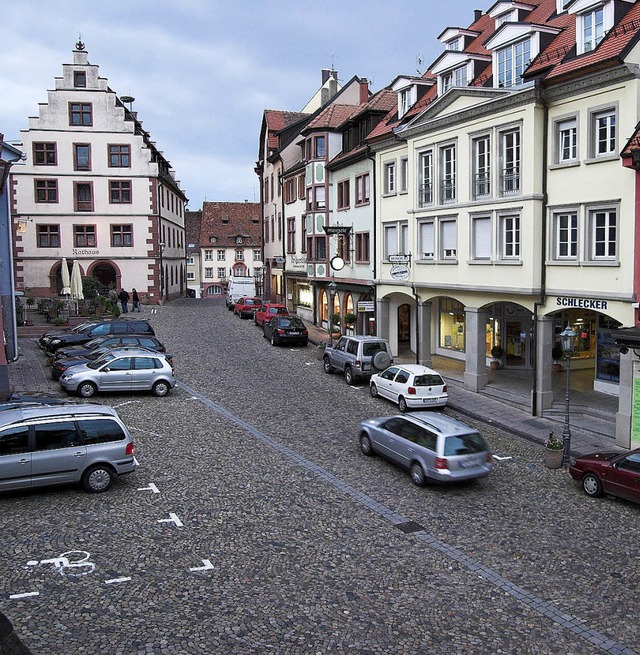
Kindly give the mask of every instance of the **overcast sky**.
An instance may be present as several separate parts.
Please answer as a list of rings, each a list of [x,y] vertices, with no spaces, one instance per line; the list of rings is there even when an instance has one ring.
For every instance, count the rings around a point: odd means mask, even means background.
[[[80,4],[65,0],[3,0],[0,58],[0,131],[8,142],[20,141],[20,130],[28,127],[28,117],[37,115],[39,103],[47,102],[47,90],[54,88],[54,78],[62,74],[62,63],[72,63],[72,50],[81,33],[90,63],[100,66],[100,74],[117,94],[135,96],[134,110],[173,167],[194,211],[202,207],[202,201],[259,201],[259,186],[254,172],[262,114],[265,109],[299,111],[321,85],[321,69],[334,67],[343,83],[356,75],[371,79],[374,92],[390,83],[397,75],[421,72],[444,50],[436,38],[447,26],[466,27],[472,22],[475,7],[486,11],[493,3],[486,0],[399,0],[393,4],[382,0],[270,0],[93,0]]]

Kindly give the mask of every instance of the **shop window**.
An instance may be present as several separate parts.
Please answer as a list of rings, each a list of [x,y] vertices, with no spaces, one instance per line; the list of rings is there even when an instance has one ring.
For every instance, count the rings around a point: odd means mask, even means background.
[[[440,309],[439,326],[440,330],[439,339],[439,345],[442,348],[464,352],[465,348],[465,321],[464,306],[460,303],[452,299],[443,299],[440,303]]]

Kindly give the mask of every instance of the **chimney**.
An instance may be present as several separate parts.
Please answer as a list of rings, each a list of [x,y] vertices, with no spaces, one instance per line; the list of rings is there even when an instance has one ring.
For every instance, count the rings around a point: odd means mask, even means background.
[[[359,97],[359,104],[364,104],[368,102],[369,98],[369,80],[366,78],[362,78],[359,83],[360,96]]]
[[[481,9],[477,9],[475,10],[474,11],[474,22],[476,22],[482,17],[483,13]]]
[[[323,106],[329,102],[337,93],[338,89],[338,72],[334,70],[322,69],[321,105]]]

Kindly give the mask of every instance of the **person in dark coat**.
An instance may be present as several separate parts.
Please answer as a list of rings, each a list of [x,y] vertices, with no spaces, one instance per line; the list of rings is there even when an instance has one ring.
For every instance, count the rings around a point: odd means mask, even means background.
[[[122,309],[122,313],[128,313],[128,306],[129,298],[130,298],[129,294],[125,289],[121,289],[121,290],[118,295],[119,298],[121,303]]]
[[[136,289],[134,287],[132,290],[132,294],[133,312],[140,312],[140,301],[139,296]]]

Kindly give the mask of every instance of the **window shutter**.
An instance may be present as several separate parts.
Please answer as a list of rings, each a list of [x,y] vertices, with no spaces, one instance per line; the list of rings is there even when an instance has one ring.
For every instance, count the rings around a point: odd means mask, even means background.
[[[421,253],[420,255],[421,259],[433,259],[435,254],[434,225],[432,222],[420,224],[420,241]]]
[[[442,255],[443,258],[455,258],[457,254],[456,223],[455,221],[444,221],[441,223]]]
[[[491,217],[475,218],[474,221],[474,231],[475,259],[491,259],[492,248]]]

